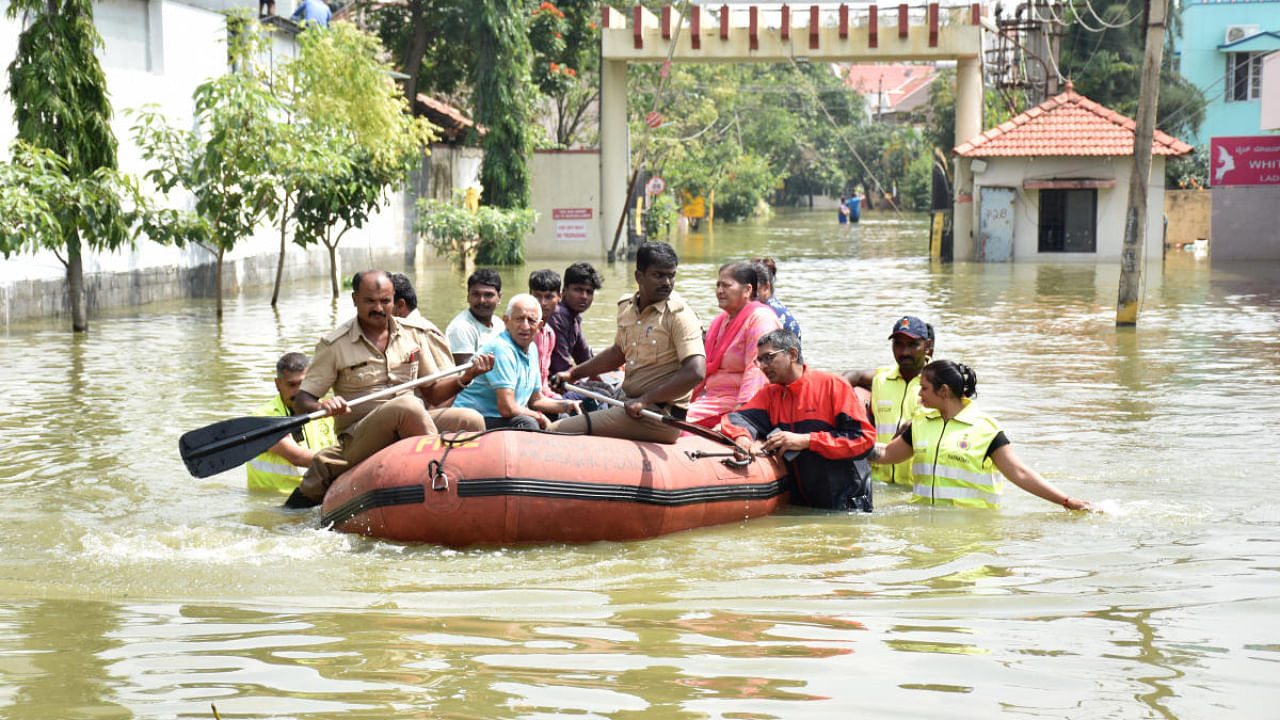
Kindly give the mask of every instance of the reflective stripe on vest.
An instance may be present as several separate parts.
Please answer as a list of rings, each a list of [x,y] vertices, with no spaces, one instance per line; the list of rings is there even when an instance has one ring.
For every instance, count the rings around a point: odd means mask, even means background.
[[[919,376],[905,383],[896,367],[879,368],[873,377],[871,395],[871,406],[876,432],[876,443],[888,444],[898,432],[914,415],[918,406]],[[907,460],[893,465],[872,464],[872,479],[879,482],[911,487],[913,483],[912,461]]]
[[[281,457],[271,453],[264,453],[248,463],[249,467],[260,472],[280,475],[302,477],[306,469],[287,463],[273,462],[272,459]]]
[[[933,486],[927,484],[919,483],[913,486],[913,492],[923,501],[930,499],[951,501],[951,504],[979,507],[999,507],[1000,495],[972,488]],[[975,500],[979,502],[963,502],[966,500]]]
[[[945,420],[935,411],[918,413],[912,422],[914,493],[913,502],[956,505],[985,508],[998,508],[1003,487],[1003,480],[986,452],[1000,430],[994,420],[982,413],[966,398],[963,410],[950,420]]]
[[[263,490],[287,493],[298,487],[307,468],[295,466],[282,456],[268,451],[261,454],[247,464],[247,485],[252,490]],[[299,445],[314,452],[336,443],[332,418],[322,418],[308,423],[302,429],[303,438]],[[259,408],[257,415],[276,416],[284,417],[289,415],[278,392],[270,402]]]

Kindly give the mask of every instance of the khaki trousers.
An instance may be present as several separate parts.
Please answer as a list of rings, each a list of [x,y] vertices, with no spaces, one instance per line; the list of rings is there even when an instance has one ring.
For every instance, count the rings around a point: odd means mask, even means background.
[[[299,486],[300,493],[313,500],[320,501],[333,481],[348,469],[380,450],[403,438],[438,434],[442,431],[483,431],[485,427],[484,419],[478,412],[469,409],[447,408],[428,411],[417,396],[410,394],[400,396],[381,405],[339,435],[337,444],[327,447],[316,453]]]
[[[569,433],[578,433],[668,444],[674,443],[681,433],[679,429],[656,420],[646,418],[634,419],[621,407],[614,406],[590,413],[572,416],[553,423],[547,429],[552,432]],[[588,431],[588,414],[590,418]]]

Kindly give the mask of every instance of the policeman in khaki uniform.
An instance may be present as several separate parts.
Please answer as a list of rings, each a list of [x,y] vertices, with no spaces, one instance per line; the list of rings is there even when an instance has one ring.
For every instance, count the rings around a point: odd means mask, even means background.
[[[355,274],[352,297],[358,315],[334,329],[317,344],[311,367],[293,402],[298,413],[308,413],[324,408],[334,417],[339,443],[317,453],[298,488],[287,502],[286,507],[309,507],[320,503],[330,483],[350,467],[399,439],[447,431],[484,430],[484,419],[473,410],[447,408],[428,411],[426,404],[437,407],[449,401],[476,377],[492,368],[492,355],[474,355],[471,368],[462,373],[392,398],[349,407],[347,401],[454,367],[443,333],[427,320],[396,319],[392,314],[394,295],[392,280],[384,271],[370,270]],[[331,387],[335,396],[320,400]]]
[[[618,302],[617,331],[613,345],[585,362],[553,376],[553,388],[614,370],[625,363],[626,374],[621,388],[627,399],[624,407],[612,407],[583,415],[576,415],[552,424],[549,429],[556,432],[579,433],[673,444],[680,434],[679,429],[641,415],[643,409],[652,409],[684,419],[693,389],[705,378],[705,354],[698,315],[673,290],[679,257],[667,243],[645,242],[637,250],[635,277],[639,290]]]

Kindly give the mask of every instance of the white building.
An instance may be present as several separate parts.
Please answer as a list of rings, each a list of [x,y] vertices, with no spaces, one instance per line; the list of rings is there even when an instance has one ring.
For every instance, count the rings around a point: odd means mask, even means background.
[[[974,256],[954,259],[999,262],[1022,260],[1051,260],[1116,261],[1120,259],[1134,144],[1134,121],[1076,93],[1069,81],[1065,92],[956,147],[954,152],[973,174],[973,194],[957,202],[955,213],[972,212]],[[1156,129],[1153,142],[1147,210],[1146,257],[1159,259],[1163,250],[1162,221],[1165,157],[1190,153],[1193,147]]]

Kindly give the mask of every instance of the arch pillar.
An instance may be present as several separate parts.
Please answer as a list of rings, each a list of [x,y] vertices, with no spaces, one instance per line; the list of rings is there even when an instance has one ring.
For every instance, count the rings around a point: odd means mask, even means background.
[[[618,219],[625,208],[627,201],[627,184],[630,178],[629,157],[629,131],[627,119],[627,61],[602,59],[601,63],[600,90],[600,214],[601,250],[606,256],[613,244]]]
[[[982,132],[983,90],[981,63],[979,57],[960,57],[957,62],[956,85],[955,138],[957,144],[965,143]],[[957,261],[973,260],[975,243],[973,236],[975,217],[974,184],[969,162],[964,158],[956,158],[954,175],[953,236],[953,259]]]

